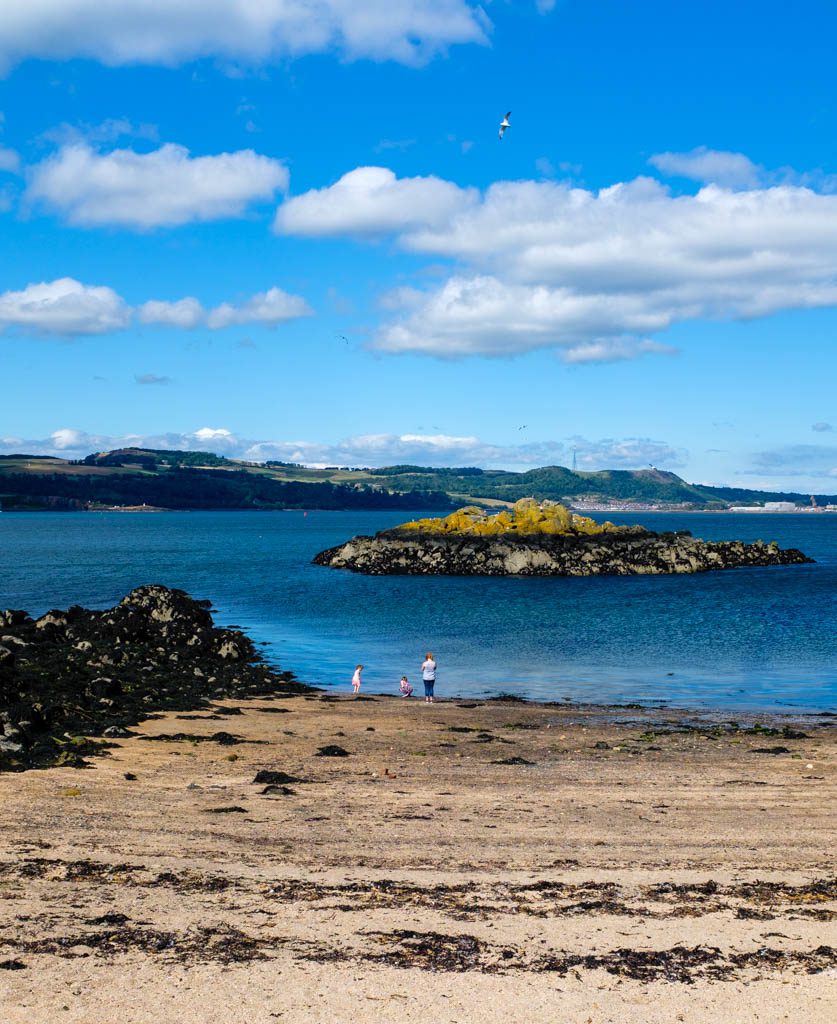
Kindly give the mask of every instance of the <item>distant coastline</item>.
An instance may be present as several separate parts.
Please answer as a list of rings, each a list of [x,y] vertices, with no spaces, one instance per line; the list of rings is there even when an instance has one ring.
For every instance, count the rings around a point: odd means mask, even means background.
[[[837,513],[837,506],[798,506],[780,510],[756,505],[748,506],[736,506],[721,508],[700,508],[677,506],[636,504],[630,503],[606,504],[573,504],[569,506],[573,511],[588,513],[592,512],[603,513],[661,513],[672,514],[676,513],[693,514],[701,512],[723,514],[761,514],[765,515],[828,514]]]
[[[509,507],[522,498],[560,502],[578,512],[629,513],[716,511],[770,512],[837,511],[837,495],[773,492],[692,484],[671,472],[653,467],[640,470],[575,471],[558,465],[518,472],[467,467],[431,467],[400,465],[377,468],[327,466],[317,467],[273,461],[260,463],[231,459],[208,452],[128,448],[92,454],[79,460],[21,454],[0,456],[0,509],[8,511],[126,511],[319,510],[446,510],[467,505]]]

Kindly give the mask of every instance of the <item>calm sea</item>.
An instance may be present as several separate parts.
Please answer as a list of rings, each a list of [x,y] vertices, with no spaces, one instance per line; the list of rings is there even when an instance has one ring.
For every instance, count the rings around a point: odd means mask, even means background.
[[[481,696],[504,691],[546,700],[661,703],[698,708],[753,710],[833,710],[837,699],[837,515],[646,514],[608,517],[624,523],[644,522],[653,529],[687,529],[706,539],[776,540],[783,546],[797,546],[818,561],[812,566],[742,570],[673,577],[519,579],[366,577],[310,565],[311,556],[358,533],[371,533],[404,520],[405,513],[310,513],[0,513],[0,607],[22,607],[36,614],[74,604],[106,608],[138,584],[162,583],[213,601],[218,624],[238,624],[264,645],[265,654],[309,683],[347,689],[355,662],[365,663],[364,690],[395,693],[402,672],[418,683],[424,651],[432,649],[439,664],[437,694]]]

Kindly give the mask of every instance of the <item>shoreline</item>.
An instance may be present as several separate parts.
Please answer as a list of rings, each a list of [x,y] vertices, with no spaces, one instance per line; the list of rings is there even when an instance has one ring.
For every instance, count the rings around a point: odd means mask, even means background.
[[[604,702],[577,700],[553,701],[527,697],[512,690],[499,690],[496,694],[482,695],[471,693],[443,693],[435,696],[434,704],[470,702],[485,704],[502,703],[535,708],[568,711],[611,713],[635,711],[647,713],[670,714],[698,720],[757,724],[768,719],[782,721],[809,720],[816,717],[837,722],[837,710],[833,710],[833,705],[821,710],[807,709],[804,705],[797,710],[728,707],[709,705],[696,707],[659,701]],[[347,686],[310,685],[314,692],[352,699],[351,687]],[[363,686],[361,692],[361,699],[366,696],[384,699],[405,699],[392,690],[376,690]],[[413,701],[423,700],[420,681],[414,687]],[[290,675],[294,680],[299,681],[298,674],[290,670]]]
[[[419,508],[389,509],[372,506],[368,507],[322,508],[314,506],[291,506],[272,508],[235,507],[207,508],[202,507],[186,508],[170,508],[162,506],[109,506],[96,508],[0,507],[0,514],[5,513],[11,514],[36,512],[41,513],[113,512],[136,513],[150,512],[191,513],[289,512],[324,513],[328,512],[371,513],[379,512],[384,514],[437,511],[447,511],[448,507],[437,509]],[[731,508],[636,507],[575,505],[570,502],[567,506],[572,512],[581,513],[640,515],[671,514],[695,515],[702,514],[720,514],[747,515],[753,513],[769,516],[783,516],[805,514],[837,514],[837,507],[818,507],[800,506],[795,509],[779,510],[767,509],[757,506],[738,506]],[[497,499],[488,504],[488,500],[476,499],[489,507],[511,507],[515,503]]]
[[[833,855],[837,798],[837,716],[833,713],[734,713],[625,702],[532,701],[501,692],[486,699],[449,696],[442,681],[438,700],[311,687],[264,659],[257,644],[237,626],[215,627],[208,606],[162,586],[136,588],[112,609],[52,611],[35,621],[18,612],[3,612],[7,692],[52,695],[52,728],[31,749],[28,765],[11,749],[27,740],[32,721],[8,700],[3,741],[16,770],[0,773],[0,1000],[10,1024],[88,1024],[91,1019],[136,1024],[320,1024],[351,1019],[359,1024],[508,1024],[526,1005],[525,1024],[669,1024],[673,1020],[725,1024],[760,1024],[803,1016],[807,1024],[830,1024],[830,996],[837,967],[837,880]],[[61,721],[96,734],[61,737]]]
[[[0,826],[7,841],[0,862],[0,964],[0,993],[10,1024],[119,1020],[130,1024],[269,1024],[276,1019],[308,1024],[330,1021],[491,1024],[526,1018],[527,1024],[773,1022],[792,1018],[826,1024],[837,963],[837,895],[833,851],[837,764],[834,723],[807,723],[793,738],[688,725],[689,713],[665,712],[683,728],[648,729],[657,709],[539,704],[518,701],[424,700],[315,691],[215,700],[199,712],[162,712],[142,721],[86,770],[59,768],[0,775]],[[234,742],[211,741],[222,729]]]

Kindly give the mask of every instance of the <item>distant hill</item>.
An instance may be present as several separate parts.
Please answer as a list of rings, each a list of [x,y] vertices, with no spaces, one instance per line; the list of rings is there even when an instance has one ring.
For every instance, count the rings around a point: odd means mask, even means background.
[[[669,504],[691,503],[703,506],[713,503],[722,506],[724,501],[701,488],[687,483],[675,474],[658,470],[574,472],[564,467],[552,466],[521,472],[474,469],[436,469],[412,466],[396,466],[370,471],[387,481],[388,486],[399,488],[426,487],[479,498],[497,499],[512,502],[524,497],[554,500],[581,498],[642,503]]]
[[[207,453],[168,452],[159,450],[125,449],[92,455],[78,462],[47,458],[31,459],[27,456],[0,457],[0,507],[6,510],[25,509],[71,510],[145,506],[176,510],[274,510],[300,508],[311,509],[449,509],[452,503],[446,494],[429,489],[402,493],[375,479],[331,479],[327,476],[288,466],[286,472],[238,462]]]
[[[594,472],[575,472],[561,466],[550,466],[522,472],[487,470],[472,467],[447,469],[404,465],[367,471],[386,481],[388,486],[403,488],[427,487],[445,491],[450,494],[512,502],[524,497],[534,497],[540,500],[566,500],[663,505],[689,505],[702,508],[722,508],[732,504],[751,504],[769,501],[790,501],[806,505],[810,503],[810,495],[796,492],[774,492],[690,484],[673,473],[652,468],[640,470],[609,470]],[[819,505],[837,501],[835,495],[815,495]]]
[[[590,503],[669,508],[724,508],[732,504],[752,504],[778,500],[809,504],[809,494],[692,485],[673,473],[655,469],[576,472],[557,465],[522,472],[487,470],[474,467],[443,468],[399,465],[375,469],[310,468],[285,462],[252,463],[203,452],[127,448],[90,455],[79,461],[21,454],[0,457],[0,505],[6,509],[77,509],[143,505],[171,509],[282,509],[287,508],[444,510],[465,503],[513,502],[525,497],[585,505]],[[837,503],[837,495],[816,495],[819,504]]]

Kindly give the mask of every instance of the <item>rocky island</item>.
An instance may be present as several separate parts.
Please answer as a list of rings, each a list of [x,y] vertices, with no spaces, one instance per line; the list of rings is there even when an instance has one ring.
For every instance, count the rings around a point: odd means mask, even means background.
[[[617,526],[609,522],[600,524],[557,503],[522,499],[509,509],[493,515],[477,507],[465,507],[444,518],[416,520],[370,536],[359,536],[316,555],[313,563],[373,575],[473,575],[570,576],[692,573],[749,566],[794,565],[813,561],[797,549],[780,549],[775,542],[705,541],[692,537],[691,532],[656,533],[639,526]]]

